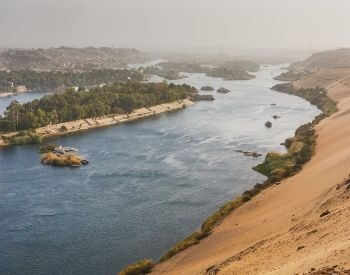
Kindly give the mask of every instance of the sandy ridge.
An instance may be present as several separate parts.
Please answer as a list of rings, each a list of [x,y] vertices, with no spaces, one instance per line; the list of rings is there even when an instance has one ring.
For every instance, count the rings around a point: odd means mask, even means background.
[[[134,110],[132,113],[123,115],[115,114],[117,115],[111,115],[93,118],[90,118],[79,120],[63,123],[50,125],[36,129],[36,132],[40,134],[45,138],[63,135],[67,135],[73,133],[109,126],[117,124],[136,120],[155,115],[184,108],[185,107],[193,105],[195,103],[188,99],[184,99],[173,102],[157,105],[147,108],[142,108]],[[0,136],[0,146],[8,146],[1,137]],[[68,131],[62,132],[61,130],[62,125],[66,127]],[[17,133],[10,133],[9,134],[5,134],[2,136],[11,136]]]

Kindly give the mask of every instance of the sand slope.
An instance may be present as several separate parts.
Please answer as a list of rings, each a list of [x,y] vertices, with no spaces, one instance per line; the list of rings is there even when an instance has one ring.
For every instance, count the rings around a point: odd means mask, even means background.
[[[271,187],[234,212],[219,225],[210,236],[197,245],[156,266],[153,274],[301,274],[309,272],[315,274],[344,274],[350,267],[350,188],[350,184],[345,184],[344,179],[349,177],[350,165],[350,69],[328,71],[322,70],[301,81],[294,83],[298,87],[312,87],[321,86],[327,88],[331,97],[339,101],[339,112],[321,122],[317,127],[318,137],[315,156],[304,168],[300,173],[279,185]],[[321,214],[328,210],[330,214],[320,218]],[[332,269],[339,273],[332,273],[331,268],[338,265]],[[319,273],[321,269],[327,273]]]

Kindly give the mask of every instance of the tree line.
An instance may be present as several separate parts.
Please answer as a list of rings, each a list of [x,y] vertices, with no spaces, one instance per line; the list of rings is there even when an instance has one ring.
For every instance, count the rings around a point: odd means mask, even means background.
[[[144,83],[136,81],[129,81],[125,82],[117,82],[112,85],[94,88],[89,91],[83,89],[76,91],[69,89],[65,92],[46,96],[40,99],[36,99],[31,102],[21,104],[15,100],[11,102],[2,116],[0,116],[0,132],[6,132],[33,129],[49,125],[82,119],[113,114],[122,114],[129,113],[138,108],[146,107],[192,97],[197,91],[195,88],[185,84],[181,85],[167,84],[166,82],[160,83]]]

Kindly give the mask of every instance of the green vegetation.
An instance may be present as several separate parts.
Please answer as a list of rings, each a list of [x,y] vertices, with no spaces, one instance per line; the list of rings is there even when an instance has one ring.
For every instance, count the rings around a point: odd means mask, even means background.
[[[208,76],[222,78],[225,80],[250,80],[255,78],[255,76],[251,75],[246,71],[241,69],[242,68],[231,68],[221,67],[219,68],[215,68],[210,70],[207,74]]]
[[[186,84],[178,85],[163,83],[145,83],[129,81],[127,82],[120,82],[107,86],[95,88],[90,91],[79,91],[69,90],[63,93],[59,93],[34,100],[32,102],[21,104],[16,101],[12,101],[4,113],[4,117],[0,116],[0,132],[7,132],[33,129],[49,125],[82,119],[113,114],[120,114],[129,113],[138,108],[154,106],[155,105],[192,97],[197,93],[196,89]],[[61,131],[66,131],[63,127]]]
[[[157,65],[157,66],[145,68],[144,71],[145,74],[150,74],[157,75],[163,77],[167,79],[179,79],[183,78],[180,74],[181,72],[188,73],[202,73],[212,77],[216,77],[223,78],[226,80],[249,80],[255,78],[255,76],[251,75],[246,71],[254,72],[259,70],[259,65],[255,63],[249,61],[239,60],[235,60],[220,64],[217,68],[213,68],[196,63],[178,62],[164,62]]]
[[[237,70],[252,72],[255,72],[259,71],[260,66],[254,62],[246,60],[231,60],[233,61],[228,61],[220,65],[223,67],[234,71]]]
[[[160,262],[162,262],[170,258],[184,250],[194,245],[198,244],[201,240],[210,235],[215,226],[217,226],[221,221],[235,210],[255,196],[265,189],[271,184],[267,183],[261,184],[258,183],[251,189],[245,192],[241,195],[234,199],[226,203],[222,206],[214,213],[204,221],[201,227],[200,231],[194,233],[187,238],[182,241],[178,243],[170,249],[161,257]]]
[[[313,88],[307,89],[295,89],[291,83],[286,83],[282,84],[278,84],[271,88],[277,91],[301,97],[308,101],[312,104],[317,106],[323,112],[320,116],[316,118],[318,120],[313,122],[313,124],[317,123],[322,119],[331,115],[337,111],[337,106],[336,102],[329,98],[325,89],[319,87],[312,89]]]
[[[139,81],[143,80],[143,76],[140,72],[131,70],[96,69],[82,72],[60,72],[56,71],[44,72],[38,72],[30,70],[12,71],[0,71],[0,91],[12,92],[16,92],[16,86],[26,86],[29,90],[44,91],[52,91],[62,87],[81,87],[112,83],[119,81],[137,80]]]
[[[337,111],[336,102],[330,99],[327,95],[326,90],[318,87],[314,89],[295,89],[293,85],[289,83],[284,84],[279,84],[273,87],[272,89],[282,92],[302,97],[312,104],[317,106],[323,112],[313,120],[313,122],[301,126],[296,130],[294,138],[289,138],[284,142],[288,152],[283,154],[274,152],[267,154],[264,162],[253,168],[255,170],[268,177],[267,182],[272,183],[278,182],[286,178],[294,175],[301,170],[303,164],[304,164],[310,160],[314,153],[316,142],[316,133],[313,127],[318,124],[322,119],[331,115]]]
[[[145,259],[133,264],[131,264],[118,273],[118,275],[141,275],[146,274],[151,272],[154,265],[151,260]]]
[[[164,69],[157,67],[151,66],[153,67],[148,67],[143,70],[143,73],[149,75],[156,75],[160,77],[162,77],[168,80],[175,80],[185,78],[181,76],[179,72],[171,69]]]
[[[2,136],[2,139],[7,143],[11,145],[15,145],[34,144],[41,144],[42,142],[42,136],[38,134],[34,131],[20,131],[15,135],[9,136],[11,137],[6,136]]]
[[[273,152],[272,153],[268,153],[263,163],[256,166],[253,169],[268,177],[268,182],[274,183],[286,178],[295,174],[301,170],[303,164],[309,161],[314,153],[316,142],[316,135],[314,131],[312,122],[299,127],[296,131],[294,138],[290,138],[286,140],[285,144],[288,149],[287,153],[282,154]]]
[[[62,166],[76,167],[81,165],[81,163],[82,159],[78,156],[69,154],[61,155],[57,155],[51,152],[50,152],[42,155],[41,159],[41,163],[54,166],[59,166],[64,167]]]

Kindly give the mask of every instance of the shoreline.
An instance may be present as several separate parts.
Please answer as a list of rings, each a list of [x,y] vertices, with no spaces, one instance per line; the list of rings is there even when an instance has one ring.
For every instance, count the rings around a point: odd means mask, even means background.
[[[8,97],[16,95],[18,93],[10,92],[6,92],[4,93],[0,93],[0,98]]]
[[[45,139],[68,135],[76,133],[84,132],[89,130],[112,126],[122,123],[129,122],[152,116],[163,113],[177,110],[191,106],[195,104],[194,102],[188,99],[184,99],[173,102],[161,104],[149,107],[150,108],[142,108],[134,110],[131,114],[118,114],[92,118],[83,119],[74,121],[50,125],[43,127],[35,129],[37,134],[41,135]],[[2,136],[10,137],[17,134],[19,132],[13,132],[1,134],[0,141],[0,148],[2,147],[13,146],[7,143],[3,140]],[[66,127],[67,130],[62,131],[62,126]]]
[[[341,83],[333,79],[321,88],[327,89],[327,97],[337,102],[338,110],[329,117],[323,113],[313,121],[317,139],[311,160],[304,164],[298,173],[283,179],[277,184],[272,184],[263,188],[257,187],[242,194],[253,191],[253,196],[244,202],[240,201],[226,213],[212,229],[211,234],[206,238],[196,242],[175,254],[170,258],[156,264],[153,270],[153,274],[239,274],[254,273],[291,274],[297,271],[302,273],[316,267],[322,269],[317,257],[331,259],[330,253],[322,255],[316,254],[315,261],[310,261],[309,255],[302,252],[295,253],[295,251],[304,250],[306,243],[318,250],[317,241],[312,234],[319,237],[321,233],[328,232],[321,238],[328,239],[328,243],[324,245],[324,249],[329,249],[329,243],[333,241],[334,227],[327,230],[320,226],[319,218],[332,213],[328,208],[339,206],[339,203],[335,204],[334,197],[345,203],[343,193],[348,180],[344,180],[349,174],[350,161],[347,156],[350,150],[345,150],[344,144],[349,144],[346,133],[350,134],[350,130],[344,128],[350,115],[350,95],[343,91],[349,87],[347,82]],[[293,82],[293,86],[297,89],[318,87],[318,80],[310,79],[300,80]],[[227,205],[242,200],[242,196],[226,204]],[[225,211],[225,205],[212,215]],[[340,246],[344,239],[336,238],[340,241],[333,246]],[[293,233],[296,226],[300,228],[296,231],[301,234]],[[340,211],[349,210],[344,206]],[[336,158],[338,165],[332,164]],[[303,93],[297,94],[292,94],[303,97]],[[298,257],[303,254],[305,258]],[[309,84],[314,81],[313,85]]]
[[[177,243],[163,254],[158,262],[153,265],[156,266],[160,265],[171,259],[177,255],[190,249],[203,241],[211,235],[212,231],[216,229],[226,218],[236,210],[237,210],[256,196],[274,185],[276,185],[293,176],[292,174],[283,178],[278,182],[272,181],[270,177],[265,175],[267,179],[263,183],[259,183],[252,187],[252,188],[245,191],[240,195],[227,202],[220,206],[218,210],[212,214],[202,223],[201,228],[193,233],[188,237]],[[311,122],[300,125],[296,130],[311,123],[313,127],[320,123],[325,117],[325,112],[316,104],[312,102],[300,93],[299,94],[292,91],[282,91],[274,88],[275,86],[270,89],[276,92],[297,96],[302,98],[322,111],[320,115],[316,116]],[[280,85],[291,85],[287,81]],[[138,262],[126,267],[126,269],[131,266],[138,265]],[[260,172],[256,170],[252,166],[252,169],[261,174]],[[303,167],[309,162],[307,162],[301,166]],[[296,134],[292,137],[295,138]]]

